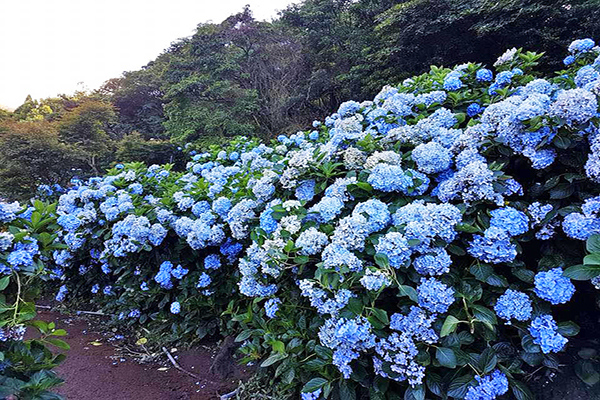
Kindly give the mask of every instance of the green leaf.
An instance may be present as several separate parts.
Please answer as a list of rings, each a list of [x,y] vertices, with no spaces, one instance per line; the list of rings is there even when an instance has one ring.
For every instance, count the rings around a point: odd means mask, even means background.
[[[475,233],[480,232],[480,229],[472,225],[464,223],[460,223],[455,226],[456,231],[470,233]]]
[[[466,255],[466,254],[465,250],[460,247],[452,244],[446,247],[449,252],[458,256],[462,256]]]
[[[263,367],[267,367],[272,365],[288,357],[288,355],[287,354],[277,353],[272,353],[266,360],[262,362],[260,366]]]
[[[349,382],[351,381],[346,380],[342,380],[339,384],[339,390],[340,398],[342,399],[355,400],[356,398],[356,390],[354,386],[355,385]]]
[[[584,264],[587,265],[600,265],[600,253],[592,253],[594,254],[587,255],[584,259]]]
[[[398,296],[402,297],[403,296],[407,296],[413,301],[418,304],[418,296],[417,292],[413,287],[406,285],[399,285],[398,290]]]
[[[523,382],[511,380],[510,384],[512,391],[514,395],[517,400],[534,400],[534,396],[533,395],[529,389]]]
[[[465,397],[473,379],[472,375],[464,375],[456,378],[450,383],[447,394],[451,397],[458,399],[462,399]]]
[[[405,392],[404,396],[404,400],[424,400],[425,398],[425,389],[422,384],[414,387],[408,387],[408,388]]]
[[[60,339],[54,338],[46,338],[45,341],[61,349],[67,350],[71,349],[70,348],[69,344],[64,341]]]
[[[321,359],[313,359],[303,364],[304,368],[309,371],[318,371],[320,370],[327,365],[327,362]]]
[[[473,265],[470,269],[471,274],[472,274],[479,280],[485,283],[489,276],[493,274],[494,272],[493,268],[490,265],[486,264],[478,264],[480,263]]]
[[[527,334],[523,336],[521,340],[521,344],[524,350],[528,353],[532,353],[536,354],[541,352],[541,350],[540,346],[534,343],[533,338],[531,335]]]
[[[574,186],[568,183],[564,183],[558,185],[550,191],[550,198],[553,199],[562,199],[566,198],[570,196],[574,193],[575,189]]]
[[[241,342],[247,339],[252,336],[253,331],[251,330],[244,330],[246,331],[242,331],[240,334],[239,333],[235,339],[235,342]]]
[[[600,265],[589,265],[584,264],[572,266],[568,268],[563,272],[563,276],[567,277],[574,280],[589,280],[599,275],[600,275]]]
[[[577,362],[574,369],[577,376],[585,383],[590,386],[592,386],[600,382],[600,374],[596,370],[591,362],[586,360],[581,360]]]
[[[436,358],[442,366],[449,368],[456,368],[456,356],[453,350],[449,348],[441,347],[436,348]]]
[[[285,344],[281,341],[277,341],[279,340],[272,342],[271,344],[273,351],[280,353],[285,353]]]
[[[478,367],[480,371],[484,374],[488,374],[494,370],[497,364],[497,359],[496,352],[491,348],[487,348],[480,356],[478,362]]]
[[[580,331],[580,327],[575,323],[571,321],[564,321],[566,322],[561,322],[557,324],[558,326],[557,332],[562,335],[565,336],[573,336],[577,335]]]
[[[381,309],[373,308],[372,311],[376,318],[381,322],[386,325],[389,325],[389,319],[387,313],[387,312]]]
[[[389,266],[389,261],[388,256],[382,253],[376,253],[374,257],[374,259],[377,265],[383,268],[388,268]]]
[[[589,237],[586,242],[586,248],[588,252],[593,253],[600,253],[600,235],[595,234]]]
[[[0,291],[5,290],[7,287],[10,281],[10,275],[8,276],[6,276],[1,279],[0,280]]]
[[[313,392],[328,383],[326,379],[319,377],[311,379],[309,382],[306,383],[302,389],[303,394],[304,393],[308,393]]]
[[[474,315],[479,321],[493,325],[497,325],[497,320],[495,315],[494,312],[487,308],[479,305],[473,305],[472,307]]]
[[[444,337],[455,331],[460,321],[455,317],[451,315],[448,315],[441,329],[440,336]]]

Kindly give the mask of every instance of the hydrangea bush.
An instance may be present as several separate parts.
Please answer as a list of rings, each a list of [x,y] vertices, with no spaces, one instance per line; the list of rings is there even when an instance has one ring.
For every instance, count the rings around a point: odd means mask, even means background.
[[[64,330],[55,328],[54,324],[35,319],[36,315],[35,300],[39,295],[43,282],[55,277],[48,267],[48,262],[53,251],[64,247],[53,233],[58,227],[56,223],[56,207],[36,200],[31,207],[23,208],[17,203],[0,203],[0,271],[2,275],[0,279],[0,397],[7,398],[32,399],[59,400],[63,398],[48,391],[63,382],[51,370],[65,358],[64,354],[54,355],[48,347],[69,348],[59,337],[67,334]],[[25,341],[25,335],[29,328],[38,332]]]
[[[54,273],[60,283],[56,298],[89,297],[128,324],[139,324],[174,339],[216,333],[219,315],[223,332],[236,332],[245,360],[273,370],[273,382],[306,399],[329,398],[426,398],[493,399],[510,391],[520,400],[532,397],[521,376],[538,368],[558,368],[558,356],[580,328],[553,312],[557,306],[568,307],[578,292],[572,279],[593,280],[600,270],[578,266],[585,253],[584,241],[600,231],[600,120],[597,109],[600,90],[600,50],[589,38],[571,44],[564,70],[549,78],[534,72],[541,55],[512,48],[497,60],[494,71],[477,64],[463,64],[452,69],[433,67],[430,72],[405,81],[398,87],[385,87],[372,101],[343,103],[336,114],[314,123],[311,130],[277,138],[269,145],[239,137],[228,146],[194,155],[184,173],[173,173],[168,166],[117,165],[108,175],[77,184],[60,197],[57,209],[61,249],[53,251]],[[581,284],[578,290],[593,290],[591,285]]]

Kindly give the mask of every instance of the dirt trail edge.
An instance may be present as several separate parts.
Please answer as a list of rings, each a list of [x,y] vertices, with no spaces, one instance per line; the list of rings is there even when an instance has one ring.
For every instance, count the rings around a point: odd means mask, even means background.
[[[55,322],[57,329],[66,329],[69,335],[63,338],[72,348],[66,352],[67,358],[55,371],[66,382],[56,391],[68,400],[116,399],[121,400],[192,400],[219,399],[219,395],[230,392],[236,388],[238,382],[249,375],[244,369],[236,366],[230,376],[224,380],[208,371],[219,348],[215,345],[174,353],[180,366],[197,375],[200,379],[196,379],[176,369],[168,362],[162,365],[157,363],[138,363],[135,359],[122,354],[116,345],[120,339],[115,333],[102,332],[101,327],[90,318],[66,316],[55,312],[41,311],[38,318],[50,322]]]

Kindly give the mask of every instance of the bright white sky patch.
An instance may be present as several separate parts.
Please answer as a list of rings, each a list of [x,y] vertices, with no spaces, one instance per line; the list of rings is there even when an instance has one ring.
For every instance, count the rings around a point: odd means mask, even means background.
[[[249,4],[257,20],[270,20],[277,15],[277,11],[285,8],[293,0],[51,0],[9,0],[2,3],[0,15],[0,106],[15,108],[21,104],[29,93],[36,99],[54,96],[61,93],[69,94],[78,89],[95,89],[108,79],[118,77],[125,71],[138,69],[152,60],[177,39],[191,35],[200,22],[220,22],[230,15],[241,11],[245,4]]]

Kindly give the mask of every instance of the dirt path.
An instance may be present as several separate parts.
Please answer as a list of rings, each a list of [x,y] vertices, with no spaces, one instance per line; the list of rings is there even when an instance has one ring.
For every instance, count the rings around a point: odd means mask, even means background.
[[[67,359],[56,370],[57,374],[65,380],[65,384],[58,389],[58,393],[62,395],[68,400],[95,400],[99,399],[132,400],[192,400],[219,399],[218,395],[230,392],[237,386],[237,382],[245,376],[245,371],[238,369],[227,379],[223,380],[209,372],[212,360],[218,349],[214,346],[187,351],[173,353],[180,365],[185,369],[198,375],[198,380],[173,368],[171,364],[162,364],[154,363],[140,364],[133,358],[124,355],[116,345],[121,339],[113,333],[102,333],[98,323],[92,319],[66,316],[52,312],[41,312],[39,318],[48,322],[55,322],[58,328],[66,329],[69,335],[64,338],[72,347],[67,353]]]

